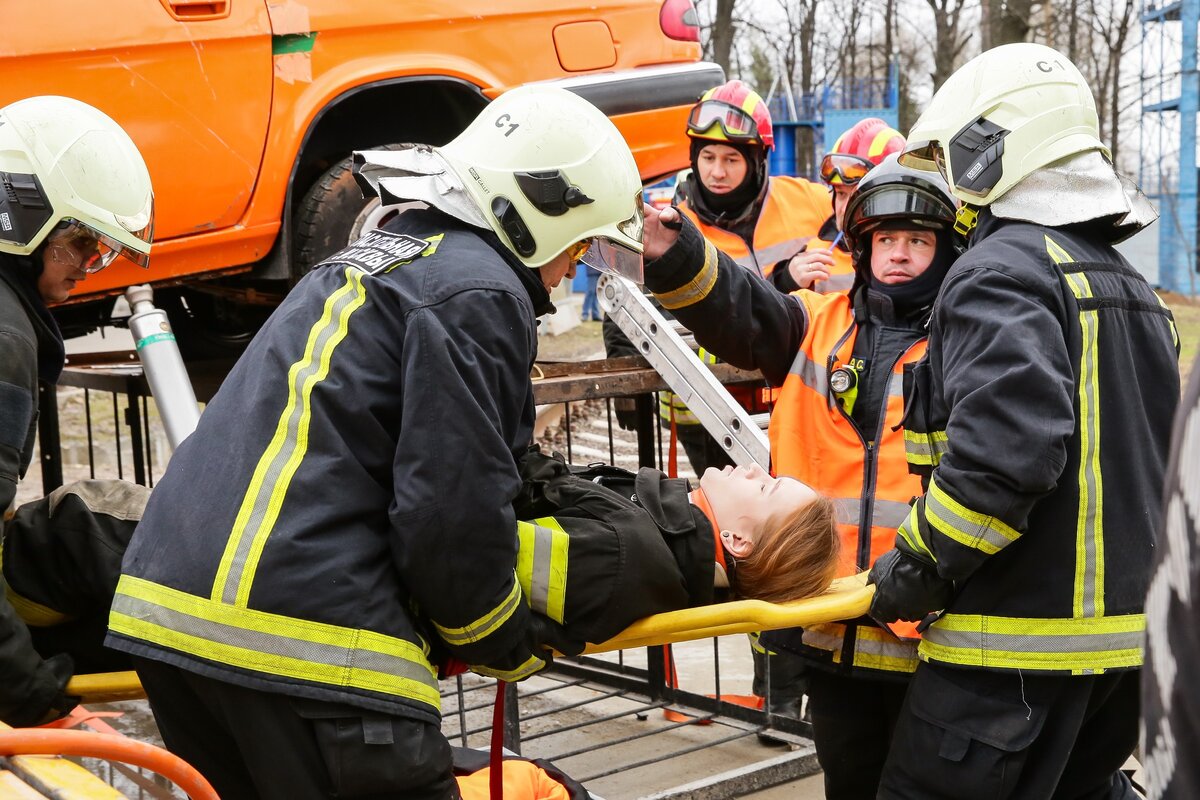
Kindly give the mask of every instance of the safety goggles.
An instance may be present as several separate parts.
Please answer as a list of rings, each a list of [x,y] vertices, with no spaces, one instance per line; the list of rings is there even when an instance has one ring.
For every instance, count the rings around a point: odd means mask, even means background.
[[[580,262],[601,272],[611,274],[628,279],[640,285],[643,281],[643,257],[641,253],[615,241],[602,237],[595,237],[585,242],[587,248],[580,258]]]
[[[108,267],[118,256],[123,256],[144,268],[148,267],[149,254],[141,253],[85,224],[73,219],[66,219],[57,224],[48,241],[47,248],[48,256],[59,263],[72,265],[77,264],[89,275]],[[134,232],[137,237],[148,242],[152,236],[153,222],[152,216],[141,231]]]
[[[919,142],[910,142],[907,148],[899,157],[898,161],[902,166],[925,171],[932,171],[936,170],[948,181],[943,150],[939,142],[930,140]]]
[[[844,185],[855,185],[876,165],[865,158],[849,154],[829,153],[823,157],[820,167],[820,177],[825,183],[832,184],[836,181]]]
[[[566,252],[572,265],[577,264],[590,247],[590,241],[581,241],[567,247]]]
[[[707,134],[714,125],[718,126],[728,141],[759,141],[760,137],[757,124],[753,117],[745,110],[721,101],[709,100],[698,104],[692,108],[687,124],[688,132],[700,136]]]

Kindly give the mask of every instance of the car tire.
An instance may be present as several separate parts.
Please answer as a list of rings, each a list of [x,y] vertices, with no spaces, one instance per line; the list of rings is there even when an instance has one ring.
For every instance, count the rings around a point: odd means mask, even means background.
[[[352,174],[352,158],[348,157],[331,166],[303,197],[294,218],[293,272],[297,280],[321,261],[356,240],[366,231],[380,226],[396,215],[397,209],[382,206],[377,197],[365,198]],[[402,145],[388,145],[376,149],[397,150]]]

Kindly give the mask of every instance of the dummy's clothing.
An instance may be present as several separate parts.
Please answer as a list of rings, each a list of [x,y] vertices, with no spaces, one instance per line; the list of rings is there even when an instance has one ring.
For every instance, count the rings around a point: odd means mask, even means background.
[[[522,522],[518,523],[520,546],[516,572],[533,610],[562,624],[572,641],[598,643],[613,637],[634,621],[653,614],[714,602],[714,565],[717,559],[715,530],[702,510],[690,502],[688,481],[668,478],[658,470],[643,468],[637,474],[601,465],[577,469],[534,448],[521,461],[522,489],[513,505]]]

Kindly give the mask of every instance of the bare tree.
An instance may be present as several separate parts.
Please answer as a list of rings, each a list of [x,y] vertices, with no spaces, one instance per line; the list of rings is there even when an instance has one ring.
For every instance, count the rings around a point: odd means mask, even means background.
[[[1035,8],[1041,4],[1035,0],[981,0],[981,50],[987,50],[1003,44],[1027,41],[1032,27]]]
[[[711,23],[701,25],[702,50],[704,57],[720,65],[728,75],[731,71],[735,40],[738,34],[735,14],[736,0],[713,0],[713,14]]]
[[[932,79],[936,90],[954,71],[959,64],[964,51],[974,34],[967,28],[964,12],[971,4],[971,0],[925,0],[934,13],[935,33]]]

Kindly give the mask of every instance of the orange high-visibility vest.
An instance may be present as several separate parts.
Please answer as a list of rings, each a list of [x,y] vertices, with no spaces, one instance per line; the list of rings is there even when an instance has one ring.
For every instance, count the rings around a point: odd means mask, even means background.
[[[772,176],[754,229],[753,253],[740,235],[703,222],[685,202],[680,204],[680,209],[691,218],[706,238],[742,266],[766,278],[774,268],[775,264],[796,254],[813,238],[833,211],[828,187],[799,178]],[[818,284],[817,291],[846,291],[851,287],[848,279],[844,286],[823,288]],[[854,270],[847,257],[844,264],[839,261],[838,272],[844,265],[846,273],[852,278]]]
[[[872,368],[892,368],[879,439],[869,449],[829,386],[830,372],[851,359],[857,330],[850,299],[845,293],[821,295],[802,291],[796,293],[808,312],[809,326],[782,389],[768,427],[774,474],[793,477],[835,500],[843,549],[841,576],[867,570],[879,556],[893,548],[897,527],[909,516],[911,499],[923,493],[920,478],[909,473],[902,430],[895,430],[903,417],[903,366],[923,357],[927,343],[924,338],[914,344],[892,365],[876,364]],[[854,665],[894,671],[912,671],[916,664],[915,648],[878,630],[859,626]],[[846,626],[837,624],[805,629],[804,642],[840,654]],[[915,626],[903,623],[891,629],[907,638],[916,639]],[[874,458],[873,485],[866,483],[864,463]],[[869,514],[869,538],[862,535],[863,514]]]

